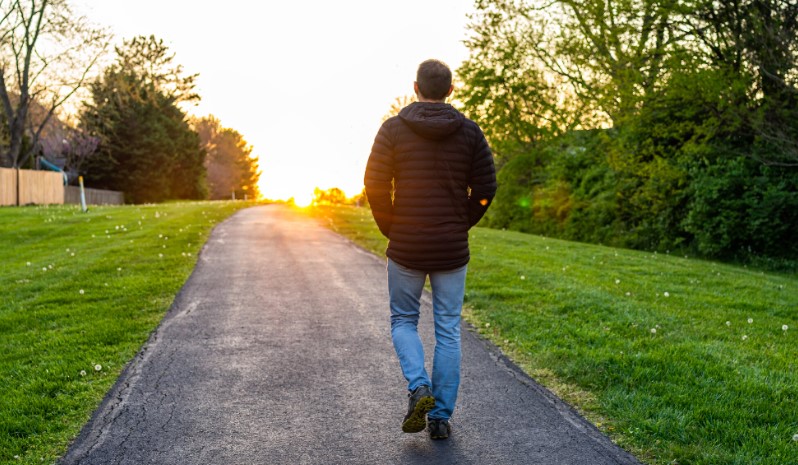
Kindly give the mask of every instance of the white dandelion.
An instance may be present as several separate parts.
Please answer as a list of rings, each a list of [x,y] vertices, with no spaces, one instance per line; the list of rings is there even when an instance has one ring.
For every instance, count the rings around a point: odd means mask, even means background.
[[[783,331],[787,331],[789,327],[787,326],[789,325],[784,324],[786,325],[782,325],[782,329]]]
[[[94,367],[94,370],[98,372],[102,370],[102,365],[98,364],[97,363]]]
[[[86,374],[87,374],[85,370],[81,370],[79,374],[81,375],[79,376],[86,376]]]
[[[729,321],[727,321],[725,322],[726,326],[730,327],[731,326],[731,322]]]
[[[521,275],[520,278],[521,280],[525,280],[526,279],[524,275]]]
[[[669,295],[669,291],[668,293],[667,291],[663,293],[664,297],[669,297],[670,293]]]
[[[615,279],[615,284],[618,285],[619,285],[621,281],[619,280],[621,279]]]
[[[750,318],[750,316],[747,320],[748,323],[751,324],[753,323],[753,318]]]
[[[84,290],[82,289],[80,289],[79,292],[80,295],[84,295]]]
[[[744,341],[748,339],[748,336],[747,335],[743,335],[742,338],[743,342]]]
[[[31,266],[31,262],[27,261],[29,262],[26,262],[26,266]]]
[[[657,329],[655,328],[651,328],[650,331],[652,334],[656,334],[657,333]]]

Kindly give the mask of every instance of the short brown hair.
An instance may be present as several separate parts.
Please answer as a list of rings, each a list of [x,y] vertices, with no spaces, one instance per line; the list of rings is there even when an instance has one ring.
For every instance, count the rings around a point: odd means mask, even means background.
[[[421,63],[418,68],[416,80],[419,91],[425,98],[433,100],[444,100],[452,85],[452,74],[450,68],[444,63],[438,60],[430,59]]]

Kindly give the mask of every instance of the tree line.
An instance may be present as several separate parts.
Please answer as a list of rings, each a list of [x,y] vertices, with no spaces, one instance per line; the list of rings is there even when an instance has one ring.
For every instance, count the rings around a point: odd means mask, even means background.
[[[0,166],[33,169],[41,158],[65,170],[73,182],[82,174],[88,186],[123,191],[128,202],[137,203],[179,199],[199,199],[258,198],[259,169],[251,147],[240,133],[224,126],[212,115],[201,118],[190,116],[185,109],[201,100],[195,89],[196,74],[186,74],[162,40],[152,36],[141,36],[126,40],[109,52],[111,36],[106,30],[92,26],[85,17],[76,15],[66,0],[0,0],[0,102],[4,108],[0,116]],[[98,62],[108,62],[97,74]],[[71,113],[64,110],[71,103]]]
[[[461,81],[456,104],[481,124],[496,155],[500,190],[484,221],[487,225],[565,238],[649,250],[682,252],[735,260],[798,259],[798,41],[798,3],[787,0],[554,0],[478,0],[469,24],[469,57],[457,71]]]

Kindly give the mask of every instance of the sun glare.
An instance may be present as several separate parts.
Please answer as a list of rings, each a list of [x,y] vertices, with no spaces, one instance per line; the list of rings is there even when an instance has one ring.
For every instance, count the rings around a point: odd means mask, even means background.
[[[293,199],[294,203],[297,207],[303,208],[307,207],[311,205],[313,201],[313,197],[312,193],[303,193],[294,195]]]

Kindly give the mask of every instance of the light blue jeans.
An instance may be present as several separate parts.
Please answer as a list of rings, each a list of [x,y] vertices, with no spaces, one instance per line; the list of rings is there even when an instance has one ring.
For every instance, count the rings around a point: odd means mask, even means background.
[[[391,328],[392,340],[404,375],[411,391],[422,385],[430,386],[435,400],[435,407],[428,413],[428,418],[449,420],[454,410],[460,379],[461,352],[460,335],[461,312],[464,294],[467,265],[452,270],[431,272],[420,271],[407,268],[388,259],[388,281],[391,316]],[[424,349],[417,330],[420,311],[420,299],[427,276],[429,276],[432,289],[433,303],[433,313],[436,341],[433,360],[432,379],[428,376],[424,362]]]

